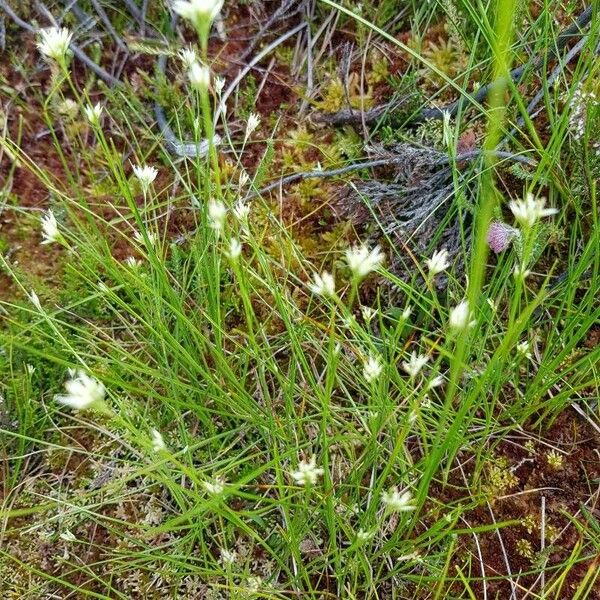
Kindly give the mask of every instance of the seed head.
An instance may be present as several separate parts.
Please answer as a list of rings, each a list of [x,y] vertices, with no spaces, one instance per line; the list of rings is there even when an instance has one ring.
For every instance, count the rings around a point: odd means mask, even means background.
[[[445,270],[449,267],[448,255],[448,251],[446,249],[442,249],[442,250],[434,252],[431,258],[426,260],[425,263],[427,265],[429,272],[432,277]]]
[[[297,470],[292,472],[291,475],[297,484],[302,486],[315,485],[319,477],[323,475],[324,471],[321,467],[316,467],[316,457],[313,455],[308,461],[302,460],[299,462]]]
[[[78,370],[74,376],[65,383],[66,394],[56,396],[57,401],[67,406],[76,410],[82,410],[100,402],[104,399],[105,393],[105,388],[103,384],[95,379],[89,376],[83,370]]]
[[[331,297],[335,295],[335,281],[333,276],[325,270],[320,274],[314,272],[313,277],[314,283],[309,284],[309,288],[314,294],[326,297]]]
[[[66,28],[51,27],[46,29],[41,29],[39,39],[37,46],[40,52],[45,56],[59,62],[63,61],[67,54],[72,37],[72,33]]]
[[[382,263],[384,259],[384,255],[378,245],[370,250],[364,245],[358,245],[351,248],[347,249],[345,254],[347,263],[355,278],[362,279],[371,272],[377,269]]]

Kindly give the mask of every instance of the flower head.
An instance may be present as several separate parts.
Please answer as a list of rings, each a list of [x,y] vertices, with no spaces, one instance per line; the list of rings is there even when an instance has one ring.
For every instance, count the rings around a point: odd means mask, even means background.
[[[368,384],[376,380],[380,375],[383,369],[381,362],[378,356],[371,355],[368,359],[363,366],[363,375]]]
[[[222,230],[225,222],[225,218],[227,213],[227,209],[224,204],[220,201],[212,199],[208,204],[208,215],[209,223],[210,227],[218,233]]]
[[[100,402],[104,399],[105,393],[105,388],[103,384],[95,379],[89,376],[83,370],[78,370],[65,384],[66,394],[56,396],[57,401],[71,408],[78,410],[82,410]]]
[[[48,244],[59,241],[61,238],[61,236],[56,219],[52,211],[48,210],[46,214],[42,217],[41,221],[42,229],[42,235],[43,239],[41,243],[44,244]]]
[[[190,69],[197,61],[197,56],[195,51],[191,48],[187,48],[179,51],[178,56],[185,69]]]
[[[133,256],[130,256],[126,258],[124,262],[127,267],[131,268],[136,269],[142,266],[143,262],[139,259],[138,259]]]
[[[402,363],[402,367],[405,372],[409,374],[411,378],[415,378],[429,360],[429,357],[426,355],[417,355],[417,353],[413,351],[409,360]]]
[[[309,288],[312,293],[325,297],[331,297],[335,295],[335,281],[333,276],[328,271],[324,271],[320,274],[314,272],[313,277],[314,283],[309,284]]]
[[[192,87],[200,91],[205,91],[210,86],[210,71],[208,67],[197,62],[194,62],[190,67],[188,71],[188,76]]]
[[[456,330],[463,330],[475,325],[475,321],[471,320],[471,311],[467,300],[463,300],[450,311],[449,322],[450,328]]]
[[[226,81],[223,77],[217,76],[215,79],[214,86],[215,90],[218,95],[222,95],[221,94],[224,88]]]
[[[432,277],[445,270],[449,267],[450,264],[448,260],[448,252],[446,249],[442,249],[442,250],[434,252],[431,258],[426,260],[425,263],[427,265],[429,272]]]
[[[202,485],[209,494],[217,496],[222,494],[225,488],[225,481],[222,477],[218,476],[212,481],[206,481],[202,482]]]
[[[229,248],[227,252],[227,256],[232,260],[236,260],[241,255],[242,249],[242,245],[239,240],[235,238],[231,238],[229,242]]]
[[[363,278],[371,272],[377,269],[382,263],[384,259],[384,255],[378,245],[370,250],[364,245],[358,245],[351,248],[347,249],[345,254],[348,265],[355,278]]]
[[[162,436],[160,432],[156,429],[152,429],[151,434],[153,450],[156,452],[166,449],[166,445]]]
[[[429,381],[427,385],[427,389],[430,390],[439,387],[444,384],[445,378],[441,375],[437,375]]]
[[[412,307],[409,305],[407,305],[403,311],[401,315],[401,316],[403,320],[406,320],[411,316],[412,312]]]
[[[40,30],[40,37],[37,46],[41,53],[45,56],[59,62],[63,60],[67,54],[72,37],[72,33],[66,28],[51,27]]]
[[[541,218],[555,214],[559,211],[554,208],[545,209],[544,206],[546,201],[544,197],[536,199],[531,193],[527,193],[525,200],[510,201],[509,207],[518,222],[524,226],[532,227]]]
[[[220,11],[223,5],[223,0],[176,0],[173,4],[173,10],[182,17],[192,22],[197,27],[207,22],[214,20]]]
[[[495,221],[490,224],[487,234],[486,240],[491,250],[496,254],[504,251],[508,248],[515,237],[519,235],[519,231],[516,229],[504,223]]]
[[[239,221],[243,223],[247,221],[249,216],[250,210],[250,206],[244,202],[240,199],[234,206],[233,211],[235,218]]]
[[[135,241],[141,244],[145,243],[145,241],[144,237],[142,233],[138,231],[134,231],[134,237]],[[152,247],[156,242],[156,236],[153,232],[147,231],[146,230],[146,234],[149,242]]]
[[[145,194],[147,192],[150,186],[154,181],[158,174],[158,170],[151,166],[145,165],[139,166],[134,164],[133,171],[135,176],[138,180]]]
[[[297,470],[292,472],[291,475],[297,484],[305,486],[308,485],[315,485],[319,477],[323,475],[324,471],[321,467],[316,467],[316,458],[314,455],[307,461],[303,460],[299,462]]]
[[[260,124],[261,121],[259,116],[255,113],[250,113],[247,123],[246,127],[245,136],[246,141],[250,136],[257,128]]]
[[[517,264],[514,268],[513,273],[514,278],[518,280],[519,279],[523,281],[531,274],[531,271],[525,268],[525,266]]]
[[[368,324],[369,324],[377,313],[377,309],[373,309],[372,307],[366,306],[362,306],[361,308],[361,312],[363,319],[367,325]]]
[[[99,102],[93,106],[91,105],[84,107],[84,113],[88,121],[93,125],[98,125],[103,111],[103,107]]]
[[[42,307],[41,302],[38,296],[34,290],[30,290],[32,291],[28,295],[30,300],[36,309],[42,311]]]
[[[220,554],[221,562],[225,565],[231,565],[235,563],[237,559],[237,555],[235,551],[231,551],[226,549],[221,549]]]
[[[416,509],[415,505],[411,503],[412,499],[412,495],[410,491],[405,491],[401,494],[396,487],[392,487],[389,491],[383,493],[381,499],[382,503],[386,506],[387,510],[394,512],[403,512],[412,511]]]
[[[518,342],[516,349],[517,349],[517,353],[522,356],[529,360],[533,357],[529,348],[529,343],[528,341],[524,341],[519,343]]]

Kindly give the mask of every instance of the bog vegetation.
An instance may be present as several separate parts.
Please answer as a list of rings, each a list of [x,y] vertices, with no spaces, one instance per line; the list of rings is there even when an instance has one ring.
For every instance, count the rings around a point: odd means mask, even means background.
[[[351,1],[86,0],[53,3],[0,1],[0,311],[0,593],[1,598],[201,599],[205,598],[564,599],[600,598],[599,320],[600,20],[597,3],[511,0]]]

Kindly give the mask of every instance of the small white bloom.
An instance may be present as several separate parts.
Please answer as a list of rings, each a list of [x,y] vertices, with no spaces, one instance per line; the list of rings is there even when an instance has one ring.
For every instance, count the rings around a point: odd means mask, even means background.
[[[230,259],[235,260],[241,255],[242,249],[242,245],[239,240],[235,238],[231,238],[229,244],[229,250],[227,251],[227,255]]]
[[[406,320],[411,316],[412,312],[412,307],[409,305],[407,305],[401,315],[403,320]]]
[[[438,375],[429,381],[427,385],[427,389],[430,390],[439,387],[444,384],[445,380],[443,376],[442,375]]]
[[[442,249],[442,250],[434,252],[431,258],[426,260],[425,263],[427,265],[429,272],[432,277],[443,271],[447,269],[450,265],[448,258],[448,252],[446,249]]]
[[[191,48],[187,48],[179,51],[178,56],[184,68],[189,70],[197,61],[197,56],[195,51]]]
[[[249,591],[254,592],[258,592],[263,583],[262,577],[258,576],[251,576],[247,578],[247,580],[246,585]]]
[[[157,452],[166,449],[166,445],[164,441],[163,437],[159,431],[155,429],[152,429],[151,432],[152,446],[154,451]]]
[[[202,482],[202,485],[209,494],[217,496],[222,494],[225,488],[225,481],[222,477],[218,476],[211,481],[206,481]]]
[[[26,367],[27,373],[32,376],[35,371],[35,367],[31,364],[27,364]]]
[[[370,251],[365,245],[358,245],[351,248],[347,249],[345,254],[348,265],[355,278],[362,278],[378,268],[382,263],[384,259],[384,255],[378,245]]]
[[[147,191],[156,178],[158,174],[157,169],[151,166],[146,165],[140,166],[134,165],[133,170],[134,174],[139,181],[144,193]]]
[[[64,28],[51,27],[40,31],[40,38],[37,44],[38,48],[43,55],[59,62],[63,60],[67,54],[72,37],[72,33],[68,29]]]
[[[89,105],[83,108],[85,116],[89,122],[93,125],[98,125],[103,111],[103,107],[99,102],[93,106]]]
[[[240,174],[238,183],[240,188],[244,188],[248,182],[249,181],[249,177],[248,172],[244,170]]]
[[[110,289],[104,282],[100,281],[98,281],[98,288],[100,292],[105,293],[109,292],[110,290]]]
[[[227,211],[227,209],[223,203],[217,200],[210,200],[208,204],[208,215],[209,223],[210,227],[216,231],[216,232],[220,232],[223,228]]]
[[[241,200],[237,200],[239,201],[234,205],[233,212],[234,215],[237,220],[243,223],[247,221],[249,216],[250,210],[250,206]]]
[[[136,269],[142,266],[142,261],[132,256],[130,256],[126,258],[124,262],[127,267],[131,268]],[[138,233],[140,232],[135,232]]]
[[[220,96],[224,88],[226,82],[224,78],[219,76],[216,76],[214,84],[216,93]]]
[[[527,269],[523,266],[519,265],[515,265],[513,272],[513,275],[515,279],[520,279],[524,281],[531,274],[530,270]]]
[[[220,11],[223,5],[223,0],[176,0],[173,4],[173,10],[182,17],[191,21],[196,27],[208,21],[214,20]]]
[[[59,230],[57,221],[52,211],[48,210],[46,214],[42,217],[41,221],[42,229],[42,235],[43,239],[42,244],[49,244],[61,240],[61,235]]]
[[[142,233],[138,231],[134,231],[134,238],[137,243],[142,244],[145,242],[144,237]],[[150,245],[154,246],[156,242],[157,236],[153,232],[147,231],[146,234],[150,243]]]
[[[57,109],[60,115],[62,115],[70,119],[75,119],[79,111],[79,106],[76,102],[69,98],[66,98],[61,102],[57,105]]]
[[[290,473],[297,484],[305,486],[308,485],[315,485],[319,477],[323,475],[324,471],[321,467],[316,467],[316,458],[314,455],[307,461],[303,460],[299,462],[297,470]]]
[[[369,324],[376,314],[377,310],[367,306],[363,306],[362,308],[361,306],[361,313],[365,323]]]
[[[403,512],[412,511],[416,509],[415,505],[411,503],[412,499],[412,495],[410,491],[405,491],[401,494],[396,487],[392,487],[389,491],[383,493],[381,500],[388,510],[395,512]]]
[[[558,210],[554,208],[545,209],[544,206],[546,201],[545,198],[536,199],[531,193],[527,193],[525,200],[510,201],[509,207],[518,222],[524,226],[532,227],[540,218],[556,214]]]
[[[314,272],[313,276],[314,282],[308,286],[312,293],[325,297],[331,297],[335,295],[335,281],[333,276],[328,271],[324,271],[320,274]]]
[[[261,121],[259,116],[255,113],[251,113],[248,118],[245,134],[246,141],[250,136],[257,128],[260,124]]]
[[[237,559],[237,554],[235,551],[231,551],[226,549],[221,549],[220,552],[221,562],[225,565],[229,566],[235,563]]]
[[[83,370],[78,370],[75,377],[66,381],[65,388],[67,393],[64,395],[58,395],[55,397],[57,401],[71,408],[78,410],[83,410],[103,400],[105,395],[105,388],[103,384],[95,379],[89,376]]]
[[[41,311],[42,309],[41,303],[35,291],[31,290],[29,294],[29,298],[32,303],[35,307],[37,309]]]
[[[374,536],[374,532],[372,531],[367,531],[362,528],[356,533],[356,537],[357,541],[362,542],[368,541],[370,539]]]
[[[532,355],[529,348],[529,344],[526,340],[517,344],[517,352],[522,356],[528,359],[529,361],[532,357]]]
[[[473,326],[476,322],[471,320],[471,312],[468,301],[464,300],[451,310],[449,318],[449,325],[451,329],[458,330],[462,330]]]
[[[402,367],[405,372],[409,374],[411,378],[415,378],[429,360],[429,357],[426,355],[417,355],[417,353],[413,351],[411,355],[410,360],[402,363]]]
[[[364,364],[363,369],[363,375],[366,381],[370,383],[376,380],[380,375],[383,369],[383,367],[379,358],[373,355],[372,354]]]
[[[197,62],[194,62],[190,67],[188,71],[188,76],[192,87],[200,91],[208,89],[210,82],[210,71],[208,67]]]

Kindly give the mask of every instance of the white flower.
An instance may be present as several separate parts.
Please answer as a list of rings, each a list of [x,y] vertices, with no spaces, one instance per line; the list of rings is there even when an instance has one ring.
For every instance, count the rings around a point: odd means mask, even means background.
[[[126,258],[124,262],[126,266],[136,269],[142,266],[142,261],[132,256],[130,256]]]
[[[239,240],[235,238],[231,238],[229,244],[229,250],[227,251],[227,255],[230,259],[235,260],[241,255],[242,249],[242,245]]]
[[[367,531],[362,528],[356,533],[356,537],[357,541],[362,542],[368,541],[370,539],[374,536],[374,532],[372,531]]]
[[[145,242],[144,237],[141,232],[137,231],[134,232],[134,237],[135,241],[141,244]],[[148,231],[146,234],[151,245],[153,246],[156,242],[156,234],[153,233]]]
[[[31,364],[27,364],[26,367],[27,373],[32,376],[35,371],[35,367]]]
[[[223,228],[227,211],[225,205],[221,202],[217,200],[210,200],[208,204],[208,215],[209,223],[210,227],[216,231],[216,232],[220,232]]]
[[[361,306],[361,313],[365,322],[365,323],[369,324],[377,312],[377,310],[367,306],[363,306],[362,308]]]
[[[471,313],[468,301],[464,300],[451,310],[449,318],[449,325],[451,329],[458,330],[462,330],[473,326],[476,322],[471,320]]]
[[[412,313],[412,307],[409,305],[407,305],[401,315],[402,319],[407,320],[410,316]]]
[[[110,289],[104,282],[100,281],[98,281],[98,289],[103,293],[107,293],[111,290]]]
[[[345,254],[348,265],[355,277],[362,278],[378,268],[384,260],[384,255],[378,246],[370,250],[365,245],[360,245],[347,249]]]
[[[429,360],[429,357],[426,355],[417,355],[417,353],[413,351],[410,360],[402,363],[402,367],[405,372],[409,374],[411,378],[415,378]]]
[[[308,286],[312,293],[325,297],[331,297],[335,295],[335,281],[333,276],[325,270],[321,274],[315,273],[313,275],[314,283],[309,284]]]
[[[383,369],[380,359],[372,354],[364,364],[363,369],[363,375],[366,381],[370,383],[376,380],[380,375]]]
[[[450,265],[448,258],[448,252],[446,249],[442,249],[442,250],[434,252],[431,258],[426,260],[425,263],[427,265],[429,272],[432,277],[441,272],[447,269]]]
[[[259,576],[251,576],[247,578],[247,582],[246,585],[249,591],[253,592],[257,592],[260,588],[263,582],[262,578]]]
[[[243,200],[238,200],[233,209],[233,213],[237,220],[243,223],[248,219],[250,211],[250,206],[242,201]]]
[[[237,559],[237,555],[235,551],[230,551],[226,549],[221,549],[220,552],[221,562],[225,565],[231,565],[235,563]]]
[[[103,400],[105,395],[105,388],[103,384],[95,379],[89,376],[83,370],[78,370],[73,378],[65,382],[66,395],[58,395],[55,397],[57,401],[71,408],[78,410],[83,410]]]
[[[42,217],[41,221],[42,229],[42,235],[43,239],[42,244],[49,244],[60,240],[61,236],[56,219],[52,211],[48,210],[46,214]]]
[[[240,188],[244,188],[248,182],[249,181],[249,177],[248,172],[244,170],[240,174],[238,183]]]
[[[223,0],[176,0],[173,4],[173,10],[182,17],[191,21],[196,27],[208,21],[212,21],[219,13],[223,5]]]
[[[42,54],[59,62],[65,58],[72,38],[72,34],[68,29],[64,28],[51,27],[40,31],[40,38],[37,44],[38,48]]]
[[[515,279],[519,279],[524,280],[529,276],[531,272],[523,266],[517,265],[516,264],[513,271],[513,275]]]
[[[93,125],[98,125],[103,111],[103,107],[99,102],[93,106],[89,105],[83,108],[85,116],[89,122]]]
[[[35,307],[36,308],[41,311],[42,309],[41,303],[39,299],[39,298],[34,290],[30,290],[32,291],[29,294],[29,298],[32,303]]]
[[[212,481],[206,481],[202,482],[202,485],[207,492],[212,495],[221,495],[225,488],[225,481],[222,477],[218,476]]]
[[[195,62],[189,67],[188,76],[192,87],[200,91],[208,89],[210,82],[210,71],[208,67],[197,62]]]
[[[529,349],[529,344],[526,340],[517,344],[517,352],[522,356],[528,359],[532,359],[532,355]]]
[[[322,468],[316,467],[316,458],[313,454],[309,461],[303,460],[299,462],[297,471],[291,472],[292,477],[296,482],[296,483],[303,486],[316,484],[319,477],[323,475],[324,471]]]
[[[429,381],[427,385],[427,389],[430,390],[440,386],[444,384],[445,379],[442,375],[438,375]]]
[[[395,512],[405,512],[415,510],[416,506],[411,503],[412,495],[410,491],[406,491],[401,494],[396,487],[392,487],[389,491],[383,493],[381,500],[388,510]]]
[[[191,48],[187,48],[179,51],[178,56],[184,67],[184,68],[189,70],[197,61],[197,56],[195,51]]]
[[[214,84],[215,90],[218,95],[221,95],[222,91],[224,88],[226,82],[224,78],[219,76],[216,76]]]
[[[545,209],[544,206],[546,201],[545,198],[536,199],[531,193],[527,193],[525,200],[510,201],[509,207],[518,222],[524,226],[532,227],[540,218],[555,214],[559,211],[554,208]]]
[[[166,445],[162,436],[160,432],[155,429],[151,429],[151,435],[153,450],[156,452],[166,449]]]
[[[151,166],[146,165],[140,166],[134,165],[133,170],[134,174],[139,181],[144,193],[147,191],[156,178],[158,174],[157,169]]]
[[[259,116],[254,113],[250,113],[247,123],[246,127],[245,136],[246,141],[250,136],[257,128],[260,124],[261,121]]]

